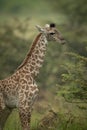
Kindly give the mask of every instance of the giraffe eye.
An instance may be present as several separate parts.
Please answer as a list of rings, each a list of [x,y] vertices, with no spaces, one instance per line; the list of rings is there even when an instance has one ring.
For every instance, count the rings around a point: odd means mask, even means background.
[[[50,35],[54,35],[56,33],[52,32],[51,31]]]

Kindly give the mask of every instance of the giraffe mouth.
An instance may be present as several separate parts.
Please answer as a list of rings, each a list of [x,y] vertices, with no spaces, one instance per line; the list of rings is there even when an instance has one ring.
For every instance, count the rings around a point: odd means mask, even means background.
[[[62,45],[66,44],[66,40],[62,40],[61,43]]]

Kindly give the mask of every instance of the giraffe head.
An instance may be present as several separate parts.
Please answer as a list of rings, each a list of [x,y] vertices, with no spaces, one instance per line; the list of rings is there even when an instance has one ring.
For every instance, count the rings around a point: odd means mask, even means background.
[[[40,32],[44,34],[46,37],[48,42],[49,41],[55,41],[60,43],[63,44],[66,42],[60,31],[56,29],[56,27],[54,23],[50,24],[51,25],[47,24],[46,23],[45,27],[41,27],[38,25],[36,25],[36,27],[39,31]]]

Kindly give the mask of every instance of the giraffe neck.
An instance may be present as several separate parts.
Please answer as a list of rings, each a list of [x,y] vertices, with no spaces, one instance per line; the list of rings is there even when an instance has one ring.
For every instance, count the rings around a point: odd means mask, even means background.
[[[40,69],[44,60],[45,52],[46,52],[47,40],[44,34],[40,33],[36,38],[33,43],[31,48],[23,62],[18,68],[19,69],[27,69],[30,74],[34,77],[37,76],[38,72],[39,74],[39,69]]]

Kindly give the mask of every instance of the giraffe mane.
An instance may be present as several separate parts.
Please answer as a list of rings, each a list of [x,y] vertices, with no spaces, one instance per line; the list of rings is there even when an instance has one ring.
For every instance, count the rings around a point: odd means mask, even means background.
[[[24,66],[27,62],[29,58],[30,57],[31,57],[33,51],[36,45],[38,40],[42,33],[39,33],[32,44],[32,45],[24,60],[22,63],[17,69],[18,70]]]

